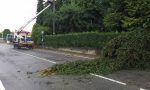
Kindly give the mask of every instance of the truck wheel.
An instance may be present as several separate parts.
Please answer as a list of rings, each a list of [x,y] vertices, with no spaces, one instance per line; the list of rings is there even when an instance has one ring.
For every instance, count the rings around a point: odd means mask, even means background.
[[[27,48],[32,49],[33,49],[33,46],[30,46]]]
[[[15,43],[14,46],[15,50],[17,47],[17,45]]]
[[[14,47],[15,48],[16,48],[15,44]]]

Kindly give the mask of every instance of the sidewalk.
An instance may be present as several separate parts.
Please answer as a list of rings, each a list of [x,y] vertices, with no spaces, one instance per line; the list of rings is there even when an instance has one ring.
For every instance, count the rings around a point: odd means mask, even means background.
[[[70,51],[72,50],[69,51],[61,49],[53,48],[43,48],[45,49],[41,48],[34,48],[36,49],[32,49],[34,50],[47,52],[51,52],[62,53],[70,55],[79,56],[89,59],[94,59],[100,57],[98,55],[94,55],[88,54],[80,53],[80,50],[78,54],[78,52]],[[81,51],[82,51],[82,50],[81,49]]]

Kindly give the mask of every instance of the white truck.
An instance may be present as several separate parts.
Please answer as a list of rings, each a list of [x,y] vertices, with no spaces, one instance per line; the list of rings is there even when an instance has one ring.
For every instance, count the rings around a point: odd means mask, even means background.
[[[32,40],[30,35],[28,34],[31,33],[26,31],[23,31],[19,32],[15,32],[14,35],[15,39],[14,37],[14,43],[13,41],[14,48],[18,48],[19,49],[23,47],[31,49],[33,49],[34,45],[34,42]]]
[[[13,42],[14,48],[18,48],[19,49],[23,47],[31,49],[33,49],[34,45],[33,41],[32,41],[31,37],[28,37],[28,33],[23,31],[24,28],[35,19],[48,8],[52,5],[52,1],[51,0],[47,0],[49,1],[44,2],[48,4],[45,8],[38,13],[37,14],[37,15],[32,18],[21,27],[16,31],[15,30],[14,37],[14,41]]]

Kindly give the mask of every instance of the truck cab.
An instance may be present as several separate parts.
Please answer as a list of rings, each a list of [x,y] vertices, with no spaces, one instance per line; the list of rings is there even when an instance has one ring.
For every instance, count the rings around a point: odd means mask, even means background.
[[[17,49],[24,48],[33,49],[34,45],[34,42],[32,40],[30,35],[28,34],[31,33],[26,31],[22,31],[20,32],[16,32],[14,35],[14,40],[13,45],[14,43],[14,48],[19,48]]]

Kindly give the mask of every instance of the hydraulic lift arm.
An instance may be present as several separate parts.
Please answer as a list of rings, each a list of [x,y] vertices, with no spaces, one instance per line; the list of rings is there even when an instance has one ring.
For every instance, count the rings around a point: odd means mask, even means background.
[[[42,10],[40,12],[35,15],[37,16],[35,16],[28,21],[22,26],[19,28],[17,32],[20,32],[29,24],[35,19],[48,8],[52,5],[52,1],[50,0],[49,0],[44,3],[48,3],[48,5]]]

